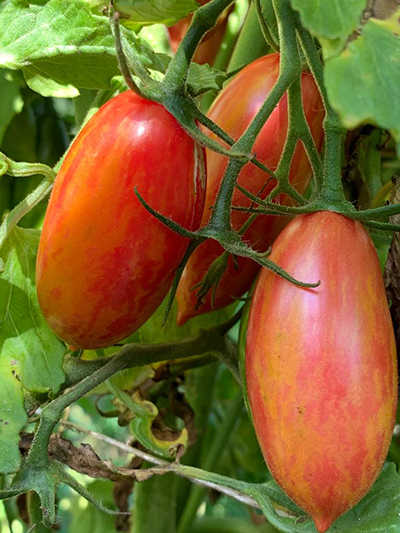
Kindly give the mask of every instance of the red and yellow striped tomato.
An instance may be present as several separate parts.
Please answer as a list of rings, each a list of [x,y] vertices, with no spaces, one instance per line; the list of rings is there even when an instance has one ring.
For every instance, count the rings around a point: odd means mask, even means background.
[[[246,374],[248,394],[257,436],[270,471],[285,492],[312,517],[319,532],[324,533],[336,519],[352,507],[367,493],[380,471],[388,450],[394,424],[397,399],[397,364],[394,334],[377,254],[366,230],[358,223],[336,213],[326,211],[298,217],[289,224],[274,243],[270,258],[299,280],[309,282],[321,281],[317,288],[300,288],[263,268],[252,300],[246,341]]]
[[[198,151],[194,141],[162,106],[127,91],[112,99],[101,108],[81,131],[69,151],[58,174],[47,211],[39,247],[37,266],[37,289],[40,306],[48,323],[64,341],[82,348],[95,348],[108,346],[128,336],[139,327],[153,314],[168,292],[176,269],[188,245],[188,240],[174,233],[155,218],[139,203],[134,191],[135,187],[153,208],[190,230],[197,230],[204,205],[205,185],[201,176]]]
[[[238,257],[236,263],[230,256],[227,268],[218,285],[213,306],[211,300],[211,293],[205,298],[205,302],[196,310],[196,291],[189,290],[199,284],[214,260],[220,256],[224,249],[215,241],[209,240],[199,246],[192,255],[185,269],[177,291],[178,311],[178,324],[181,325],[194,316],[227,306],[245,293],[250,287],[260,267],[257,263],[248,258]],[[223,89],[210,110],[208,117],[237,140],[258,112],[274,85],[279,75],[279,54],[274,53],[261,58],[246,67]],[[285,94],[263,127],[254,144],[253,151],[259,160],[271,169],[276,170],[286,138],[288,120],[287,99]],[[313,77],[309,74],[303,72],[302,79],[303,103],[306,117],[318,149],[322,147],[323,135],[322,123],[324,116],[323,105]],[[244,241],[251,244],[257,251],[266,251],[289,219],[284,217],[261,216],[248,228],[243,237]],[[207,150],[207,161],[208,177],[205,209],[202,221],[202,227],[208,222],[215,199],[227,165],[227,157]],[[277,183],[265,173],[250,163],[242,169],[237,182],[256,196],[262,191],[260,197],[265,198]],[[304,192],[310,180],[311,172],[307,156],[303,147],[299,141],[294,154],[290,174],[290,181],[299,192]],[[244,212],[232,211],[232,224],[235,229],[239,229],[250,215]],[[233,200],[233,205],[250,206],[252,202],[236,189]],[[284,204],[289,199],[281,195],[277,201]],[[209,136],[216,141],[216,136],[208,132]]]

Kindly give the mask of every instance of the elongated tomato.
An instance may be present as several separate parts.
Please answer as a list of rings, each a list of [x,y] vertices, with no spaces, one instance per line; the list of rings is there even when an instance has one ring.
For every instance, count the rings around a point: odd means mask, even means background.
[[[377,254],[368,233],[359,223],[333,212],[319,212],[295,218],[280,235],[273,246],[270,258],[298,279],[309,282],[321,281],[319,287],[311,289],[300,288],[266,270],[262,271],[251,305],[246,346],[246,374],[249,399],[257,435],[268,466],[275,479],[289,496],[312,517],[319,532],[324,533],[336,519],[352,507],[367,493],[380,471],[388,450],[393,428],[397,399],[397,365],[394,335]]]
[[[194,230],[198,228],[204,204],[205,185],[201,176],[198,151],[194,141],[162,106],[127,91],[112,99],[99,110],[78,135],[64,161],[56,180],[46,215],[38,252],[37,269],[37,289],[40,306],[48,323],[64,341],[82,348],[92,348],[110,345],[128,336],[139,327],[153,314],[168,292],[175,271],[189,242],[164,226],[141,206],[135,194],[135,187],[153,208],[187,228]]]
[[[214,260],[224,251],[216,241],[208,240],[197,248],[191,257],[185,269],[177,291],[178,311],[178,324],[181,325],[194,316],[227,306],[245,293],[250,287],[261,266],[248,258],[238,257],[236,264],[230,256],[227,268],[218,285],[213,306],[210,293],[200,307],[196,309],[196,290],[190,290],[199,284]],[[223,89],[211,108],[208,116],[235,139],[240,137],[257,113],[273,87],[279,75],[279,54],[275,53],[261,58],[246,67]],[[286,139],[288,121],[287,98],[285,94],[261,130],[254,144],[253,151],[259,160],[272,170],[276,170]],[[322,123],[324,116],[323,106],[318,89],[311,74],[302,73],[302,97],[306,117],[318,149],[322,147],[323,135]],[[252,223],[243,236],[244,241],[251,244],[257,251],[266,251],[289,219],[284,217],[262,216]],[[202,227],[208,222],[215,199],[227,165],[227,158],[207,149],[207,160],[208,176],[205,211],[203,215]],[[264,199],[277,183],[265,173],[250,163],[242,169],[237,182],[255,195],[259,194]],[[301,193],[305,191],[311,176],[311,170],[305,150],[299,141],[294,154],[289,178],[294,187]],[[235,229],[239,230],[250,215],[244,212],[232,211],[232,224]],[[253,203],[237,189],[233,199],[233,205],[248,207]],[[280,196],[278,200],[281,203],[289,202],[287,196]],[[211,138],[216,139],[215,135],[209,134]]]

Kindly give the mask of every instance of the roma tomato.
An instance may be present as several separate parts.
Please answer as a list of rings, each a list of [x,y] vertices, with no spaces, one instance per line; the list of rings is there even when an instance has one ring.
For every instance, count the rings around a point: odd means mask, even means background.
[[[78,135],[64,161],[56,180],[46,215],[38,252],[37,267],[37,289],[40,306],[48,323],[65,342],[83,348],[91,348],[108,346],[128,336],[139,327],[153,314],[168,292],[176,269],[186,249],[188,241],[167,228],[142,207],[135,194],[135,187],[153,208],[192,231],[198,229],[204,204],[205,185],[199,162],[200,154],[193,139],[183,130],[174,117],[161,106],[127,91],[112,99],[99,110]]]
[[[178,324],[182,325],[193,316],[226,306],[233,302],[235,297],[240,297],[249,289],[260,267],[250,259],[239,257],[236,264],[230,256],[228,266],[218,286],[213,307],[210,293],[206,298],[204,303],[196,310],[196,291],[189,290],[200,283],[212,262],[224,251],[216,241],[209,240],[198,247],[191,257],[185,269],[177,291],[178,309]],[[236,140],[243,133],[262,105],[277,80],[279,73],[279,54],[275,53],[258,59],[242,70],[220,94],[211,108],[208,116]],[[277,167],[286,137],[288,120],[287,99],[286,94],[266,122],[256,140],[253,149],[258,159],[273,170]],[[318,149],[322,147],[323,135],[322,123],[324,116],[323,107],[318,90],[311,74],[304,73],[302,77],[303,102],[306,116]],[[259,251],[266,251],[288,220],[284,217],[260,216],[245,233],[243,239]],[[205,210],[202,219],[202,226],[207,223],[222,179],[227,165],[227,158],[207,149],[208,178]],[[252,164],[247,164],[240,173],[238,183],[256,195],[263,189],[262,197],[266,196],[277,183]],[[304,192],[311,176],[310,166],[303,146],[299,143],[295,151],[290,174],[290,181],[298,191]],[[238,230],[249,217],[245,212],[232,211],[232,223],[234,228]],[[233,200],[233,205],[250,206],[252,202],[236,189]],[[278,202],[283,203],[289,201],[284,197],[280,197]],[[216,139],[215,135],[209,134],[211,138]]]
[[[249,399],[258,440],[271,473],[287,494],[313,518],[318,532],[324,533],[336,519],[352,507],[367,493],[380,471],[388,450],[394,424],[397,400],[397,364],[394,334],[377,254],[368,233],[359,223],[333,212],[318,212],[295,218],[280,235],[273,246],[270,258],[298,279],[309,282],[321,281],[317,288],[300,288],[263,268],[252,300],[246,341],[246,374]]]

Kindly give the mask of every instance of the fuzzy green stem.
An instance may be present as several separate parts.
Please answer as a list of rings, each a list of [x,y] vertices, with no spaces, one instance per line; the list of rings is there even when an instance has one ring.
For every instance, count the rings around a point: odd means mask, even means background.
[[[231,136],[205,115],[199,112],[196,117],[198,121],[213,133],[230,146],[234,146],[235,142]],[[276,178],[275,173],[255,158],[250,161],[250,163],[256,166],[272,177]]]
[[[330,206],[336,207],[345,206],[352,206],[345,198],[341,174],[341,166],[342,144],[345,133],[345,129],[341,126],[338,117],[327,116],[324,121],[325,141],[324,173],[320,191],[320,197],[322,197],[322,201]]]
[[[155,83],[152,79],[146,67],[142,64],[140,55],[135,48],[136,41],[132,47],[125,37],[119,23],[120,15],[111,8],[110,13],[111,30],[113,31],[117,57],[121,72],[128,87],[138,94],[140,94],[140,90],[137,86],[131,75],[130,68],[132,69],[134,74],[139,78],[144,86]],[[113,5],[113,0],[111,2]]]
[[[165,85],[172,87],[179,92],[183,93],[185,83],[187,79],[190,62],[193,57],[197,47],[205,34],[215,26],[219,16],[223,11],[227,7],[231,4],[233,0],[214,0],[214,1],[198,9],[193,16],[192,22],[187,32],[182,40],[174,57],[171,61],[166,72],[164,80]]]
[[[299,78],[289,87],[288,94],[289,126],[289,130],[292,129],[297,138],[302,142],[311,165],[316,185],[319,186],[322,182],[323,172],[321,160],[313,137],[306,119],[303,106],[301,78]]]
[[[324,81],[324,76],[323,65],[311,36],[301,25],[297,16],[296,21],[297,29],[308,64],[317,84],[325,107],[326,115],[324,122],[325,140],[325,154],[323,172],[323,180],[319,187],[315,188],[315,192],[319,197],[321,208],[338,208],[348,212],[355,209],[345,198],[341,176],[341,157],[342,143],[346,130],[341,124],[337,115],[330,104],[327,93]]]
[[[125,346],[113,357],[100,359],[96,362],[105,363],[75,385],[68,389],[60,396],[43,409],[38,429],[26,460],[30,463],[42,465],[48,463],[47,451],[48,443],[52,432],[59,420],[65,408],[105,381],[117,372],[126,368],[146,365],[156,362],[188,358],[195,355],[206,354],[212,354],[216,352],[224,352],[226,348],[226,342],[224,337],[227,327],[231,328],[231,321],[207,330],[201,330],[181,341],[155,345],[146,345],[134,343]],[[88,371],[93,371],[93,366],[87,366]],[[74,381],[73,375],[69,377],[70,381]]]
[[[294,21],[290,6],[286,0],[275,0],[275,4],[279,26],[281,46],[280,74],[266,101],[260,109],[256,116],[234,146],[240,151],[250,152],[258,134],[287,89],[301,74],[301,66],[298,60],[298,53]],[[231,231],[230,210],[234,191],[239,174],[246,161],[230,159],[225,174],[219,189],[213,211],[210,218],[209,227],[227,231]]]
[[[0,175],[7,174],[14,177],[29,177],[37,174],[42,175],[51,183],[55,181],[56,174],[52,168],[46,165],[39,163],[34,163],[18,162],[14,161],[9,158],[4,154],[0,151]]]
[[[111,12],[111,21],[113,22],[112,26],[114,31],[115,46],[119,67],[127,85],[132,91],[142,97],[141,91],[133,79],[127,64],[123,48],[121,37],[119,20],[120,16],[119,12]]]

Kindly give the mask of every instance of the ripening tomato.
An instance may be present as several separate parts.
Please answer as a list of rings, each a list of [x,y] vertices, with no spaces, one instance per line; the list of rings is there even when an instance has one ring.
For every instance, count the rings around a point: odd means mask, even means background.
[[[275,479],[289,496],[312,517],[319,532],[324,533],[336,519],[356,504],[368,491],[380,472],[389,447],[395,418],[397,399],[397,364],[394,334],[378,258],[370,237],[361,224],[336,213],[324,211],[298,217],[291,222],[274,243],[270,258],[297,279],[309,282],[321,281],[317,288],[300,288],[262,268],[251,304],[246,343],[246,374],[248,395],[257,436],[268,466]]]
[[[213,65],[215,59],[217,55],[226,31],[228,22],[228,18],[233,6],[229,6],[219,17],[217,23],[205,36],[202,40],[195,53],[193,60],[194,61],[199,64],[208,64]],[[192,13],[168,29],[171,50],[175,53],[181,41],[185,35],[189,27],[192,20]],[[211,0],[201,0],[198,2],[201,6],[208,3]]]
[[[224,250],[216,241],[208,240],[197,248],[191,257],[185,269],[177,291],[178,309],[178,324],[181,325],[194,316],[227,306],[249,289],[260,267],[257,263],[248,258],[238,257],[237,264],[230,256],[228,266],[218,286],[213,307],[211,301],[211,291],[203,304],[196,310],[196,291],[190,289],[200,283],[212,263]],[[279,75],[279,54],[274,53],[261,58],[252,63],[241,71],[218,96],[210,110],[209,117],[235,139],[239,138],[261,107],[274,85]],[[285,94],[263,127],[254,144],[253,151],[259,160],[274,171],[277,167],[286,138],[288,118],[287,99]],[[322,123],[324,116],[323,106],[318,89],[311,74],[303,73],[302,78],[303,101],[306,117],[315,140],[318,150],[322,147],[323,135]],[[289,219],[284,217],[260,216],[244,234],[243,240],[249,243],[258,251],[266,251]],[[208,177],[205,209],[201,225],[207,224],[222,179],[227,165],[227,158],[207,149],[207,161]],[[276,184],[275,180],[269,178],[267,174],[251,164],[247,164],[240,173],[238,183],[256,195],[262,191],[261,197],[266,197]],[[302,145],[298,142],[291,166],[290,181],[299,192],[304,192],[311,178],[311,171],[307,156]],[[239,229],[248,218],[248,214],[242,212],[232,211],[232,223],[234,228]],[[251,206],[251,201],[236,189],[232,205]],[[282,196],[277,200],[281,203],[288,202],[288,197]],[[216,139],[215,135],[208,133],[211,138]]]
[[[168,292],[176,269],[187,247],[189,241],[170,230],[150,214],[139,202],[134,191],[135,186],[149,204],[156,210],[190,230],[197,230],[204,204],[205,185],[199,162],[202,156],[192,138],[183,130],[174,117],[160,105],[128,91],[117,96],[104,105],[80,132],[70,149],[58,174],[47,211],[39,247],[37,265],[37,289],[40,306],[48,323],[64,341],[82,348],[95,348],[108,346],[130,335],[152,315]]]

